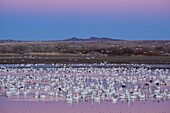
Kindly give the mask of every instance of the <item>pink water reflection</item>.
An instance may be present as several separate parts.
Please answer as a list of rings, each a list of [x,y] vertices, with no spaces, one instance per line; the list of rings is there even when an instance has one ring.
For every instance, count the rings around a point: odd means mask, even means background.
[[[90,102],[82,102],[76,103],[78,102],[73,102],[71,105],[67,103],[64,101],[12,101],[5,97],[0,97],[0,113],[169,113],[170,109],[170,102],[169,100],[162,102],[154,102],[151,100],[149,100],[145,102],[131,102],[129,106],[127,103],[128,102],[119,102],[114,104],[109,101],[104,101],[100,103],[94,102],[93,104]]]

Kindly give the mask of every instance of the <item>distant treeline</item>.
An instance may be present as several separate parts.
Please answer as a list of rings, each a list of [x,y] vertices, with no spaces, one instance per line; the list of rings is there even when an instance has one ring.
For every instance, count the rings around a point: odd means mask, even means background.
[[[108,56],[121,55],[150,55],[150,56],[154,55],[158,55],[169,54],[170,52],[170,46],[166,46],[148,47],[131,47],[125,46],[107,47],[103,47],[98,45],[82,46],[77,47],[71,46],[68,45],[70,44],[59,44],[51,46],[41,45],[12,45],[4,46],[6,45],[0,46],[0,53],[15,53],[19,54],[32,53],[58,53],[56,52],[65,53],[82,54],[108,54]]]

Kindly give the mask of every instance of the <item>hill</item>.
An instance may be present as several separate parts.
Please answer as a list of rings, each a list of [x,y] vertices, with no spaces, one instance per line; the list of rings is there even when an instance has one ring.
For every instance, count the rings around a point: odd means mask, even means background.
[[[65,41],[124,41],[120,39],[113,39],[104,37],[100,38],[96,37],[91,37],[87,39],[78,38],[74,37],[72,37],[72,38],[64,40]]]

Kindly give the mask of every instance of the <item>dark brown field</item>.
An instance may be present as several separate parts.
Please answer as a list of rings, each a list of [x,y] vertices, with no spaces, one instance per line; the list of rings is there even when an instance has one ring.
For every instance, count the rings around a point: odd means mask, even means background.
[[[40,55],[32,56],[32,54],[30,58],[30,55],[1,55],[0,58],[0,63],[3,64],[20,64],[35,63],[43,63],[47,64],[56,63],[67,63],[65,64],[74,63],[104,63],[105,61],[109,63],[124,63],[129,64],[133,63],[142,64],[170,64],[170,56],[102,56],[92,57],[88,59],[84,56],[68,56],[62,55],[64,56],[52,55]]]

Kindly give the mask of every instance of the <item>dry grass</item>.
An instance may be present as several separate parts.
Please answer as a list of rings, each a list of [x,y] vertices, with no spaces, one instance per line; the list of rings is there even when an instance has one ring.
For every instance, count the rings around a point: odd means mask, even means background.
[[[168,45],[170,44],[170,40],[153,40],[151,41],[30,41],[14,42],[8,42],[0,43],[0,46],[15,45],[51,45],[64,44],[68,44],[72,46],[85,45],[95,45],[110,46],[115,45],[130,46],[134,47],[135,46],[143,46],[147,47],[156,46],[163,46]]]
[[[90,57],[105,56],[109,56],[106,54],[87,54],[89,55],[85,54],[81,54],[67,53],[62,53],[58,52],[52,53],[35,53],[31,52],[31,53],[22,54],[10,53],[6,53],[4,54],[0,53],[0,57],[4,57],[2,56],[6,57],[17,56],[46,56],[50,57],[59,56],[64,56],[62,57],[68,56],[83,57],[89,56]]]

